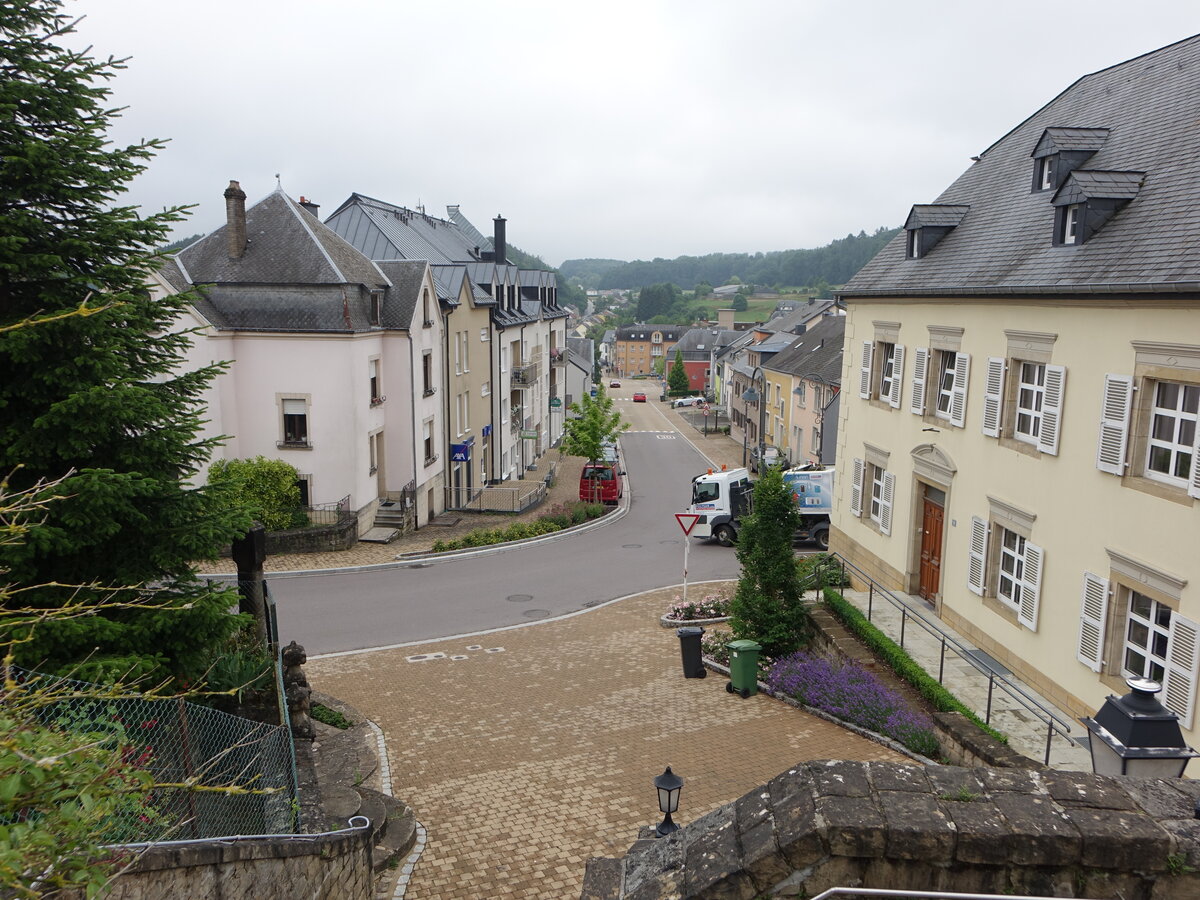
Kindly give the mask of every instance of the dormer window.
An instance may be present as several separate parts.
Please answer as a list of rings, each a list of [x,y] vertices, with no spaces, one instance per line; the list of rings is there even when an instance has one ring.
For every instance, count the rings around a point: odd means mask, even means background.
[[[1056,156],[1053,155],[1044,157],[1038,161],[1038,167],[1040,171],[1040,176],[1038,180],[1040,184],[1040,190],[1049,190],[1055,188],[1054,179],[1054,164],[1056,160]]]
[[[1145,178],[1145,173],[1132,171],[1106,171],[1077,169],[1070,173],[1051,201],[1055,209],[1053,244],[1067,246],[1085,244],[1121,209],[1136,196]]]
[[[913,205],[904,227],[907,233],[906,240],[906,257],[910,259],[921,258],[931,251],[935,245],[959,224],[969,209],[969,205],[947,204]]]
[[[1031,154],[1035,161],[1032,190],[1036,192],[1059,189],[1071,172],[1083,166],[1103,145],[1109,133],[1107,128],[1052,127],[1045,130]]]

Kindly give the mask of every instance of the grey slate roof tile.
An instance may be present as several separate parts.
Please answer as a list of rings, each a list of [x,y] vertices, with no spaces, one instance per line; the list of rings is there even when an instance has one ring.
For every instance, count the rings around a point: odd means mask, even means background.
[[[1195,128],[1196,110],[1200,108],[1200,35],[1081,78],[994,143],[935,202],[971,206],[971,213],[932,250],[920,259],[906,259],[903,233],[887,245],[838,292],[840,296],[1016,294],[1083,292],[1146,292],[1181,289],[1200,290],[1200,241],[1195,239],[1200,218],[1200,131]],[[1034,150],[1047,128],[1111,128],[1100,149],[1087,161],[1089,170],[1146,172],[1145,181],[1135,197],[1084,244],[1064,247],[1052,244],[1053,216],[1050,191],[1031,192]]]

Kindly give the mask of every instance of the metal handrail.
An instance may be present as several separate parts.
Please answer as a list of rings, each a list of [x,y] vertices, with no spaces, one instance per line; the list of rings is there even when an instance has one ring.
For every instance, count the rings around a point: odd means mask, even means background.
[[[990,726],[994,690],[997,686],[1015,702],[1048,726],[1044,761],[1048,766],[1053,737],[1056,732],[1070,742],[1071,725],[1027,693],[1022,687],[1002,674],[997,681],[997,673],[977,660],[970,652],[969,648],[952,635],[927,619],[890,591],[877,583],[872,577],[835,551],[828,555],[836,559],[841,572],[840,585],[845,583],[845,571],[848,567],[869,585],[867,613],[868,623],[872,620],[874,595],[877,591],[902,614],[899,644],[903,650],[906,625],[910,617],[933,638],[939,640],[941,646],[938,677],[939,684],[943,683],[946,650],[948,645],[958,656],[988,678],[988,698],[984,721]]]
[[[943,900],[1045,900],[1045,898],[1028,895],[1021,895],[942,891],[920,891],[895,889],[835,887],[828,889],[816,896],[812,900],[826,900],[833,897],[849,897],[853,898],[874,897],[897,898],[941,898]]]

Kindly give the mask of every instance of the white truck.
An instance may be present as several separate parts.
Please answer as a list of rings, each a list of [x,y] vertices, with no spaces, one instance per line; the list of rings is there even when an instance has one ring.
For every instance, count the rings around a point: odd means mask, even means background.
[[[715,539],[726,547],[736,543],[741,518],[751,511],[753,487],[748,471],[744,468],[717,471],[711,470],[692,479],[692,501],[686,512],[699,516],[690,534],[694,537]],[[829,548],[828,536],[833,493],[834,467],[807,465],[783,471],[784,482],[791,486],[793,499],[801,514],[801,526],[794,537],[799,540],[813,540],[823,551]]]

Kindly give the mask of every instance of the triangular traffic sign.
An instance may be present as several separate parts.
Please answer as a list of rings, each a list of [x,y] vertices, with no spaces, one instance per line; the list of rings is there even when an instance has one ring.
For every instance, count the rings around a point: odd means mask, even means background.
[[[674,514],[681,528],[686,536],[690,535],[691,531],[700,518],[700,514],[693,514],[684,513],[680,514]]]

